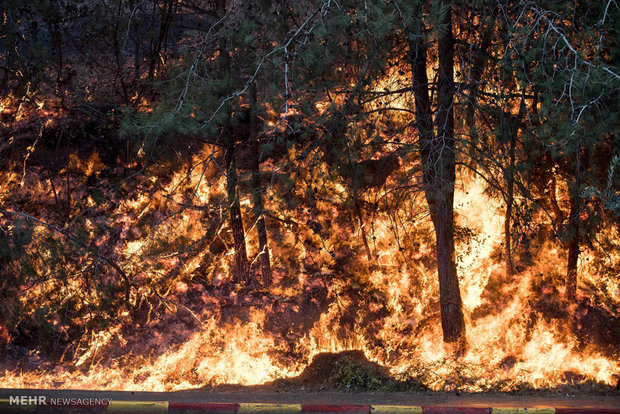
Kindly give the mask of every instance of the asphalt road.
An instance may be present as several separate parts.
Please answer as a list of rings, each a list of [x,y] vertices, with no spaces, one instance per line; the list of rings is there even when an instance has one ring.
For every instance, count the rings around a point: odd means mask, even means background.
[[[620,392],[602,396],[592,395],[558,395],[548,392],[526,395],[516,395],[501,393],[467,394],[443,393],[434,392],[422,393],[405,392],[381,393],[301,392],[266,392],[241,387],[228,391],[193,390],[174,392],[135,392],[113,391],[13,389],[0,388],[0,399],[7,399],[11,396],[45,396],[49,398],[103,398],[116,400],[139,401],[217,402],[226,403],[272,403],[291,404],[295,403],[316,404],[363,404],[437,406],[508,407],[533,407],[537,406],[575,408],[591,407],[609,409],[620,409]]]

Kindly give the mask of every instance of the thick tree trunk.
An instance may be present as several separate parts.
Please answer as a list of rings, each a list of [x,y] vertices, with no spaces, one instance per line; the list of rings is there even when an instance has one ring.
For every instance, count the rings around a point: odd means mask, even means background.
[[[259,247],[258,259],[260,265],[263,284],[268,287],[271,283],[272,275],[268,244],[268,240],[264,215],[263,189],[261,184],[260,173],[260,147],[258,139],[258,110],[256,84],[253,82],[250,92],[250,120],[251,138],[253,150],[253,163],[252,176],[253,198],[253,211],[257,220],[256,226],[258,235]]]
[[[437,260],[440,291],[440,299],[441,317],[444,342],[458,342],[464,339],[465,329],[461,298],[455,262],[454,233],[452,203],[435,199],[435,206],[431,208],[436,237],[437,249]]]
[[[412,57],[413,85],[417,126],[420,136],[420,151],[422,159],[424,189],[436,235],[437,262],[440,291],[440,302],[443,336],[444,342],[460,342],[464,345],[465,326],[455,260],[453,207],[455,176],[454,139],[454,120],[453,115],[454,93],[453,70],[453,43],[451,17],[451,9],[448,9],[442,23],[445,27],[439,39],[438,45],[439,65],[437,98],[436,135],[433,127],[428,79],[426,72],[426,46],[424,42],[422,30],[412,43]]]

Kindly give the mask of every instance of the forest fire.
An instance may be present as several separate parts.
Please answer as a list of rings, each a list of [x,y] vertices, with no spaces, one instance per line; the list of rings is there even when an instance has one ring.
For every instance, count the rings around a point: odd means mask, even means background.
[[[428,299],[437,295],[436,275],[420,266],[407,270],[397,261],[398,247],[393,245],[387,223],[376,219],[377,244],[386,246],[377,268],[368,273],[368,287],[383,297],[384,303],[369,303],[367,311],[376,314],[374,337],[362,331],[361,321],[353,321],[350,331],[342,331],[342,311],[356,313],[350,298],[341,297],[329,304],[304,333],[294,331],[292,339],[272,331],[265,322],[278,318],[287,310],[304,318],[297,301],[301,290],[313,289],[311,276],[302,273],[293,282],[283,275],[258,299],[250,299],[233,289],[226,298],[204,292],[194,310],[186,308],[189,290],[196,290],[195,271],[200,266],[201,256],[188,261],[179,278],[162,301],[164,327],[153,320],[137,326],[135,317],[129,312],[121,313],[113,326],[94,333],[75,352],[73,359],[49,368],[29,370],[6,370],[3,375],[3,385],[10,387],[44,387],[149,390],[174,390],[221,384],[259,384],[299,374],[317,353],[362,349],[368,358],[387,366],[395,376],[422,375],[428,388],[439,390],[454,387],[473,391],[497,388],[509,390],[516,386],[550,387],[576,380],[612,384],[618,369],[616,361],[592,344],[583,346],[576,335],[562,327],[563,319],[546,319],[544,314],[533,309],[532,301],[549,294],[544,286],[534,287],[537,275],[561,267],[561,257],[553,246],[542,246],[537,263],[514,280],[508,282],[496,256],[501,247],[501,206],[484,196],[482,183],[472,180],[456,196],[458,223],[476,233],[458,247],[469,254],[459,256],[459,272],[461,276],[469,339],[466,354],[456,361],[443,349],[440,325],[424,325]],[[148,210],[160,202],[150,197],[119,205],[118,217],[133,211],[135,216],[126,224],[129,232]],[[124,257],[136,259],[131,274],[139,276],[145,259],[140,253],[150,243],[146,238],[125,243]],[[22,299],[26,304],[46,296],[54,284],[27,291]],[[234,310],[222,309],[221,300],[250,308],[249,314],[235,315]],[[192,218],[190,214],[175,218],[176,229],[188,232]],[[225,284],[228,270],[225,261],[212,283]],[[202,173],[196,170],[186,181],[185,188],[196,188]],[[186,328],[188,314],[198,321],[192,332],[175,332]],[[594,273],[582,276],[594,287],[602,283]],[[347,288],[334,281],[330,289],[334,297]],[[423,258],[432,255],[431,248],[420,246],[417,256]],[[82,287],[77,279],[66,290],[72,294]],[[121,345],[123,357],[109,357],[109,353]],[[203,186],[203,191],[222,191],[222,185]],[[197,198],[208,202],[209,194],[198,191]],[[93,169],[93,161],[80,166],[86,172]],[[173,178],[169,190],[179,185],[180,178]],[[144,330],[138,336],[147,340],[137,340],[133,329]],[[152,350],[160,347],[167,350],[159,355]],[[132,301],[137,301],[140,291],[132,293]],[[172,345],[179,333],[184,340]],[[200,238],[201,231],[187,237]],[[273,246],[274,257],[280,252]],[[498,291],[489,290],[494,283]],[[412,329],[421,329],[413,336]]]
[[[441,7],[380,2],[362,11],[358,5],[308,1],[293,5],[252,7],[234,2],[184,2],[154,1],[152,11],[96,9],[117,24],[115,33],[82,33],[86,13],[67,18],[38,8],[7,8],[2,27],[19,34],[13,44],[0,38],[1,88],[0,281],[0,385],[7,388],[38,388],[169,391],[234,384],[246,385],[279,384],[300,376],[318,354],[358,350],[389,373],[391,380],[419,390],[480,392],[591,387],[611,391],[620,380],[620,274],[617,125],[592,126],[604,109],[617,118],[618,65],[604,36],[608,12],[618,14],[619,8],[603,7],[603,18],[580,3],[566,12],[582,17],[591,35],[556,26],[567,21],[530,5],[467,6],[456,1]],[[111,44],[110,66],[84,58],[85,48]],[[144,13],[153,13],[152,36],[142,37],[134,26]],[[27,53],[39,60],[41,74],[27,73],[20,59]],[[23,24],[25,17],[40,21],[46,37]],[[37,36],[48,42],[49,56],[36,54]],[[545,36],[568,47],[549,52]],[[352,385],[380,388],[378,379]],[[243,32],[230,29],[245,21]],[[83,34],[83,46],[71,43]],[[527,63],[519,52],[533,55]],[[87,72],[100,69],[97,79]],[[316,68],[303,66],[311,58]]]

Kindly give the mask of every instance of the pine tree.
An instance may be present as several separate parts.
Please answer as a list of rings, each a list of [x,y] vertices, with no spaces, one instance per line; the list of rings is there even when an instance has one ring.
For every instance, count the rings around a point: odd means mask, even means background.
[[[433,121],[429,79],[426,72],[428,63],[426,32],[423,21],[417,22],[416,31],[411,34],[410,53],[411,57],[416,120],[420,141],[420,152],[423,168],[423,177],[425,193],[435,230],[436,240],[437,263],[440,291],[441,317],[444,342],[464,342],[465,328],[462,304],[455,260],[454,231],[454,213],[453,208],[455,175],[454,100],[454,41],[452,31],[452,9],[451,2],[441,4],[440,16],[438,20],[441,26],[438,30],[438,72],[436,114]]]

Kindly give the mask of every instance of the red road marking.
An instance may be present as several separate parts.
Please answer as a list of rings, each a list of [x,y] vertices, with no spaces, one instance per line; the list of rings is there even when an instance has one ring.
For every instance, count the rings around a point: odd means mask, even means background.
[[[203,413],[234,414],[237,412],[239,405],[235,403],[211,403],[189,402],[171,402],[169,404],[169,413],[180,412],[195,411]]]
[[[424,414],[491,414],[491,408],[465,407],[422,407]]]
[[[357,413],[368,414],[370,411],[370,406],[366,405],[318,405],[302,404],[302,412],[336,412],[353,413]]]
[[[615,409],[593,408],[556,408],[555,410],[556,414],[620,414],[620,409]]]

